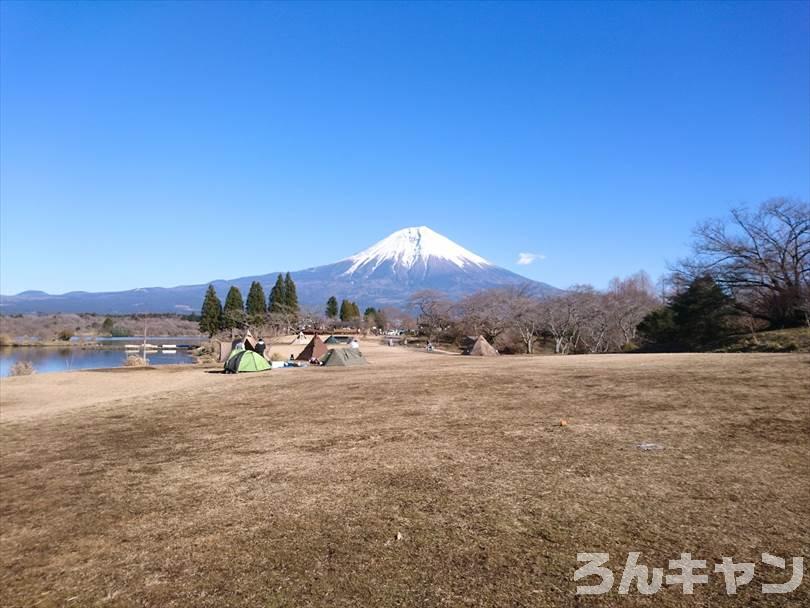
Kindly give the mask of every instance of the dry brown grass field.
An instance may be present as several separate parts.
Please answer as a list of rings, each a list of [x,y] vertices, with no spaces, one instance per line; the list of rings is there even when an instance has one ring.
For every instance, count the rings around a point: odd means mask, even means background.
[[[785,578],[761,565],[760,553],[810,558],[810,355],[745,354],[466,358],[364,344],[371,365],[365,368],[293,369],[226,377],[195,367],[65,373],[2,380],[0,494],[1,542],[0,603],[4,606],[229,606],[810,606],[810,574],[791,596],[761,595],[760,583]],[[651,597],[616,595],[627,551],[640,551],[645,564],[664,568],[683,551],[712,563],[726,556],[757,563],[757,576],[734,597],[726,595],[721,576],[713,574],[688,597],[672,586]],[[577,552],[609,552],[617,583],[609,595],[596,598],[575,597]],[[643,452],[637,446],[648,441],[664,448]]]

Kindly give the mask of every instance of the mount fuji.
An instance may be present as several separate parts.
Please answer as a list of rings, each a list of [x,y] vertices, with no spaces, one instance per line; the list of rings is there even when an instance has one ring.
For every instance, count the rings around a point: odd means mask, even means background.
[[[401,229],[361,252],[332,264],[292,272],[301,305],[321,308],[331,295],[356,301],[361,306],[403,306],[414,292],[431,289],[443,292],[453,300],[483,289],[529,284],[538,295],[554,293],[557,289],[549,285],[531,280],[493,264],[425,226]],[[80,312],[111,313],[170,312],[187,314],[199,310],[207,284],[166,288],[142,288],[117,292],[75,292],[53,295],[38,291],[28,291],[12,296],[0,296],[0,314],[27,313]],[[231,285],[238,286],[245,297],[252,281],[259,281],[268,294],[279,272],[243,277],[231,280],[211,281],[222,299]]]

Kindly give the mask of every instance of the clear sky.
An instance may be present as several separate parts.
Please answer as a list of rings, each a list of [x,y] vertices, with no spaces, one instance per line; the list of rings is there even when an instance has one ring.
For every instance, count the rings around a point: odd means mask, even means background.
[[[106,290],[193,283],[326,264],[350,255],[404,226],[426,225],[497,264],[560,287],[587,282],[603,288],[611,277],[645,269],[655,277],[685,251],[692,226],[703,218],[724,214],[731,206],[784,195],[810,200],[810,3],[446,3],[279,4],[261,3],[4,3],[0,13],[0,292]]]

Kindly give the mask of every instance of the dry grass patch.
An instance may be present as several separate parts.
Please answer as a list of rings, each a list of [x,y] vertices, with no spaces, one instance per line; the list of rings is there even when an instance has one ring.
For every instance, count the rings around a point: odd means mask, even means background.
[[[630,550],[642,551],[647,565],[661,566],[684,550],[709,561],[727,555],[758,561],[763,550],[783,556],[808,555],[810,506],[810,357],[797,355],[638,355],[477,359],[363,347],[373,365],[348,369],[290,369],[255,375],[217,376],[196,369],[148,371],[117,377],[116,382],[167,382],[167,390],[75,409],[17,417],[2,424],[2,604],[61,606],[70,598],[80,606],[397,606],[774,605],[809,601],[807,582],[789,598],[758,595],[756,582],[729,599],[716,576],[691,599],[669,589],[651,598],[575,599],[573,576],[578,551],[608,551],[622,562]],[[636,447],[648,441],[664,448],[645,452]]]

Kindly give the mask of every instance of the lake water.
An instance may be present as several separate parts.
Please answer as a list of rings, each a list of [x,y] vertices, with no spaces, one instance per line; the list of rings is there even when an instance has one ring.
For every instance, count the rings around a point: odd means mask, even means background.
[[[37,373],[47,373],[84,369],[122,367],[128,355],[123,347],[124,343],[131,344],[141,342],[136,338],[117,341],[122,348],[107,349],[56,348],[52,347],[26,347],[0,348],[0,377],[9,375],[10,368],[18,361],[31,361]],[[146,353],[150,365],[188,364],[194,361],[188,350],[177,350],[174,354],[159,351]],[[199,344],[199,338],[176,338],[152,337],[147,339],[147,343],[159,345],[163,343],[180,344]]]

